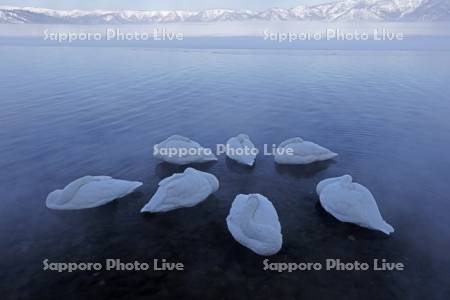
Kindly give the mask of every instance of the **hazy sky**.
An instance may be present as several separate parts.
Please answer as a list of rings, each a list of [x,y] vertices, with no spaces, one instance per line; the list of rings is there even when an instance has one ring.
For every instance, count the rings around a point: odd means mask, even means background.
[[[171,9],[198,10],[210,8],[221,8],[244,9],[260,10],[272,7],[279,7],[288,8],[303,4],[314,4],[327,2],[331,2],[334,0],[126,0],[128,1],[120,0],[43,0],[0,0],[0,5],[19,6],[27,6],[42,7],[60,9],[138,9],[142,10],[147,9]]]

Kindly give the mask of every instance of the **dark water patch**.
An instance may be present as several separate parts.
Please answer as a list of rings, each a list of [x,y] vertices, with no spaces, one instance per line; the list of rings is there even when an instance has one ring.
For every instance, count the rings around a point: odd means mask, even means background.
[[[448,194],[450,130],[449,74],[450,56],[447,52],[405,51],[386,52],[346,51],[330,55],[323,52],[236,50],[236,55],[207,51],[156,51],[143,49],[101,48],[1,47],[0,104],[0,183],[2,190],[0,205],[0,287],[4,299],[117,298],[130,299],[151,298],[288,299],[333,298],[360,299],[446,299],[449,292],[447,278],[450,271],[448,229],[450,225]],[[242,132],[248,134],[260,151],[265,143],[276,145],[288,138],[299,136],[322,145],[340,154],[335,160],[304,166],[281,166],[274,163],[273,157],[259,155],[253,167],[241,166],[223,156],[216,162],[193,166],[218,176],[221,189],[198,206],[155,215],[141,214],[140,210],[153,195],[160,180],[188,168],[163,163],[152,157],[153,145],[174,134],[183,134],[211,148]],[[225,220],[234,197],[240,193],[261,193],[272,201],[279,215],[284,239],[283,249],[270,260],[282,262],[313,262],[335,257],[345,261],[371,261],[376,258],[405,263],[406,269],[401,272],[308,272],[280,273],[263,271],[263,260],[234,241],[227,229]],[[323,178],[351,174],[355,181],[367,186],[376,198],[384,218],[397,230],[390,237],[352,225],[339,222],[320,207],[314,187]],[[142,181],[144,185],[135,193],[103,207],[79,211],[51,211],[44,206],[47,194],[86,174]],[[184,262],[186,270],[182,272],[105,272],[52,273],[41,271],[44,258],[54,261],[102,261],[107,258],[148,262],[155,258]]]

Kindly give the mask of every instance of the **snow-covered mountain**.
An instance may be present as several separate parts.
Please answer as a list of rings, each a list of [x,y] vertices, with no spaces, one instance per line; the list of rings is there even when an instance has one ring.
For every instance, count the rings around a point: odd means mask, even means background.
[[[69,11],[27,7],[22,8],[14,7],[0,6],[0,23],[44,23],[67,24],[139,24],[173,22],[205,22],[228,21],[257,20],[302,20],[351,22],[364,21],[450,21],[450,0],[343,0],[335,2],[310,6],[301,5],[290,9],[274,8],[265,11],[257,12],[246,10],[214,9],[197,12],[189,11],[135,11],[131,10],[121,11],[107,11],[99,10],[89,11],[73,10]]]

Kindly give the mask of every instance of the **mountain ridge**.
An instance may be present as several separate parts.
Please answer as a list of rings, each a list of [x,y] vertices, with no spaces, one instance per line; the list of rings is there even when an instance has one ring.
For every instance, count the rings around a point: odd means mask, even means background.
[[[199,11],[171,10],[124,10],[120,11],[102,10],[93,10],[89,11],[79,10],[57,10],[43,8],[0,6],[0,23],[15,24],[27,23],[44,24],[141,24],[179,22],[208,22],[231,21],[259,20],[278,21],[315,21],[338,22],[383,21],[391,22],[440,21],[450,21],[450,1],[446,0],[342,0],[338,1],[314,5],[300,5],[289,9],[279,8],[273,8],[262,11],[223,9],[211,9]]]

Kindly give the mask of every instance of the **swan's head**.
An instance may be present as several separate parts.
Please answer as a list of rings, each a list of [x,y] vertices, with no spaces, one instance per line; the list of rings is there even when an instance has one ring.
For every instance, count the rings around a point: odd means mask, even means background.
[[[269,211],[266,210],[269,208],[262,203],[265,197],[259,194],[249,194],[246,199],[245,212],[242,216],[246,218],[245,219],[240,228],[247,238],[252,241],[250,248],[259,255],[268,256],[275,254],[280,251],[282,244],[282,235],[280,231],[280,226],[275,209],[273,214]],[[261,213],[259,217],[257,212],[261,210]],[[271,220],[266,219],[268,215]],[[261,219],[261,215],[265,216]],[[278,222],[278,225],[273,224]]]
[[[348,175],[343,175],[341,178],[341,182],[346,183],[352,183],[352,176],[347,174]]]
[[[352,177],[349,175],[345,175],[340,178],[340,184],[345,187],[348,188],[353,189],[352,181]]]
[[[237,139],[238,139],[240,143],[242,143],[249,139],[249,136],[245,134],[239,134],[238,136],[237,134]]]
[[[250,194],[247,199],[247,203],[250,207],[254,207],[256,209],[259,204],[259,195],[257,194]]]
[[[89,175],[85,176],[75,180],[69,184],[63,189],[59,199],[58,200],[57,204],[61,205],[71,201],[72,199],[81,188],[85,185],[92,182],[111,179],[111,177],[103,176],[92,176]]]
[[[319,182],[316,188],[316,191],[319,196],[324,189],[329,186],[337,183],[342,185],[343,186],[351,186],[352,181],[352,177],[349,175],[344,175],[342,176],[325,179]]]
[[[284,141],[279,145],[279,148],[282,148],[287,146],[291,144],[296,144],[305,142],[304,141],[303,139],[299,137],[294,137],[296,138],[292,138]]]

